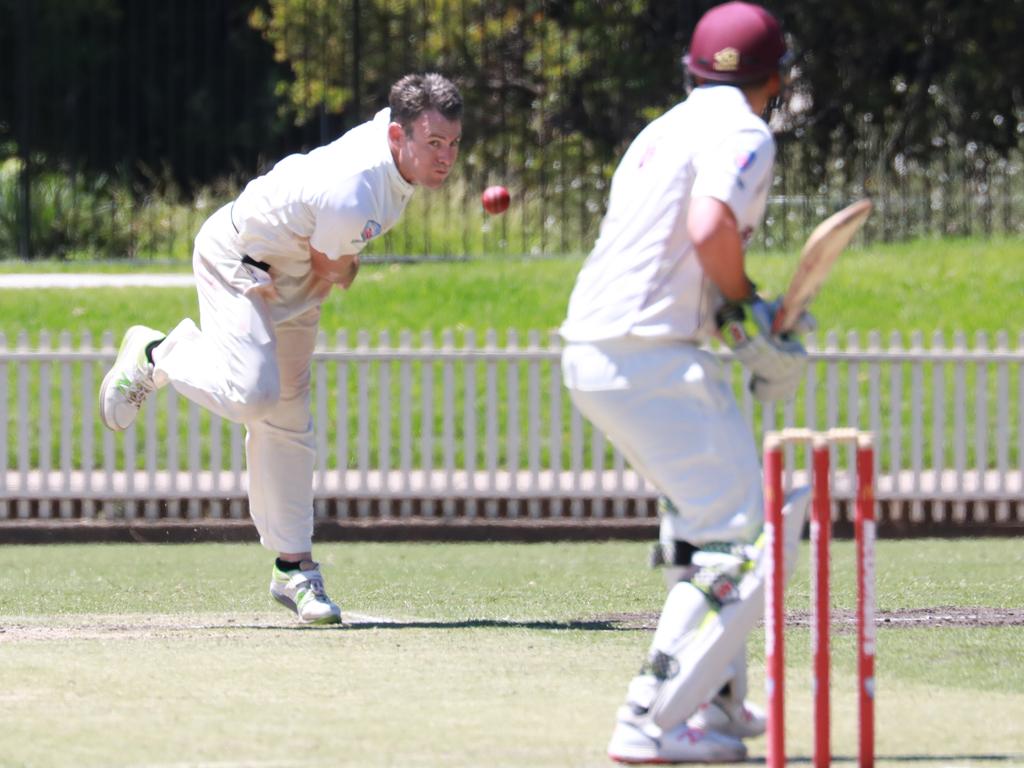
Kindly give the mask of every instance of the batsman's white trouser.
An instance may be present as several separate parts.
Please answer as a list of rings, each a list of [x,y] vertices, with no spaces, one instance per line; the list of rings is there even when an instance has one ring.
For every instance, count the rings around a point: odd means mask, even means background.
[[[760,464],[754,437],[737,404],[723,367],[711,353],[684,342],[631,338],[595,343],[569,343],[563,353],[563,379],[577,408],[616,445],[633,467],[670,499],[675,509],[661,518],[661,540],[683,540],[695,545],[724,541],[751,542],[761,529],[763,521]],[[681,654],[676,664],[689,664],[691,659],[704,660],[697,678],[683,676],[687,683],[682,689],[670,685],[670,717],[679,717],[676,699],[688,713],[674,724],[681,723],[728,681],[741,702],[746,691],[745,641],[750,628],[743,620],[732,626],[722,626],[708,649],[694,647]],[[706,615],[708,607],[702,592],[679,580],[688,569],[674,568],[670,595],[659,621],[658,637],[690,632],[689,617]],[[654,690],[636,692],[653,681],[642,675],[630,687],[640,698],[655,696]],[[664,726],[661,707],[658,726]]]
[[[154,352],[156,384],[171,384],[177,392],[222,417],[245,425],[250,512],[265,547],[278,552],[299,553],[311,550],[313,527],[313,476],[316,459],[310,408],[310,371],[322,303],[331,287],[308,276],[298,279],[276,274],[273,283],[267,272],[243,263],[227,205],[208,219],[196,237],[193,261],[200,307],[200,330],[190,318],[180,322]]]
[[[738,406],[721,364],[713,354],[687,343],[630,338],[597,343],[569,343],[562,352],[563,379],[577,408],[614,443],[636,470],[671,500],[678,513],[664,516],[661,535],[699,545],[711,542],[752,542],[763,522],[760,463],[752,432]]]

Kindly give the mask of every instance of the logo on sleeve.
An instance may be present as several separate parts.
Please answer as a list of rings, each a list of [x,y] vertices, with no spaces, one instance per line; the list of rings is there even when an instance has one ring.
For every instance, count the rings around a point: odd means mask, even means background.
[[[740,172],[744,172],[753,164],[756,159],[756,152],[752,151],[741,153],[735,157],[735,161],[736,165]]]
[[[382,233],[382,225],[377,221],[370,219],[364,225],[361,231],[361,239],[352,241],[356,243],[360,242],[365,243]]]

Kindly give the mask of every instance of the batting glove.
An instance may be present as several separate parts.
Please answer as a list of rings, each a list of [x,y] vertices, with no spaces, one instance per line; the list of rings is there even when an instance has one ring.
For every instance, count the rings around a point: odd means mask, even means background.
[[[806,372],[807,352],[793,333],[780,336],[771,334],[772,323],[780,302],[767,302],[757,296],[750,302],[725,304],[716,314],[716,320],[722,339],[749,372],[748,386],[754,397],[763,402],[783,401],[794,397]]]

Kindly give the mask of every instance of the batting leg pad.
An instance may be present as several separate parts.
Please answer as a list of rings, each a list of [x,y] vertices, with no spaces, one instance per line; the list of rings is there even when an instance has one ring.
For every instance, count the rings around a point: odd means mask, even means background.
[[[747,636],[764,614],[764,586],[769,565],[766,538],[762,535],[753,546],[703,550],[694,555],[694,564],[701,567],[691,580],[678,583],[670,592],[663,609],[646,664],[630,684],[626,704],[638,723],[651,722],[665,731],[685,722],[701,704],[711,699],[736,672],[732,665],[745,649]],[[785,568],[787,580],[795,569],[799,543],[810,501],[810,489],[799,489],[788,496],[783,511],[784,520]]]

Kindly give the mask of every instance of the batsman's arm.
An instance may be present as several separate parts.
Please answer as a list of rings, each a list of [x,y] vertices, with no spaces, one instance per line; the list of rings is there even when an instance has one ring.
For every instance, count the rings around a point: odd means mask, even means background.
[[[705,274],[718,287],[726,301],[715,316],[721,336],[750,374],[749,388],[757,399],[767,402],[789,399],[796,393],[807,365],[806,352],[798,340],[772,337],[771,322],[775,306],[766,302],[757,295],[755,287],[746,274],[743,244],[732,210],[724,203],[711,197],[698,197],[692,201],[687,223],[690,235]]]
[[[330,259],[322,252],[309,245],[311,271],[320,279],[347,290],[355,280],[360,266],[360,260],[358,254],[343,254],[337,259]]]
[[[695,197],[690,204],[687,221],[687,230],[705,274],[729,302],[739,302],[751,299],[755,293],[754,285],[747,276],[745,269],[744,245],[732,210],[726,203],[711,197]]]

